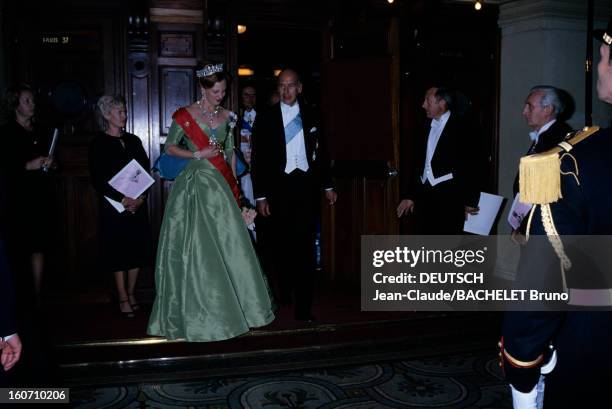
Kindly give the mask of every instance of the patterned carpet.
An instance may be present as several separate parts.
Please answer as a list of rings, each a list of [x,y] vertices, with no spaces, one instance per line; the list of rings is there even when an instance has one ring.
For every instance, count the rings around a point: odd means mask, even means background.
[[[149,383],[91,388],[71,387],[72,406],[79,408],[159,408],[246,409],[360,409],[391,408],[500,409],[512,407],[510,393],[501,376],[495,350],[479,350],[443,355],[430,355],[388,362],[244,376],[213,378],[155,384]]]

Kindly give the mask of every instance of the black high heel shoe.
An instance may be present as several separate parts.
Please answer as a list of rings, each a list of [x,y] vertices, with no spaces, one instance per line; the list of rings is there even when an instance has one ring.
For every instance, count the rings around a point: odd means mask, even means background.
[[[120,307],[122,303],[123,304],[126,303],[131,306],[128,299],[124,299],[126,300],[120,300],[119,303],[119,312],[122,317],[127,318],[134,318],[135,316],[133,309],[132,307],[132,311],[122,311]]]

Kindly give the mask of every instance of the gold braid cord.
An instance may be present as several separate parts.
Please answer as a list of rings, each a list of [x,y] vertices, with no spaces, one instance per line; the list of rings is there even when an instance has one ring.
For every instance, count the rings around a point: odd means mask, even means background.
[[[533,216],[537,207],[537,205],[533,205],[529,213],[526,232],[526,238],[527,242],[529,240],[531,223],[532,223]]]
[[[574,166],[575,172],[565,172],[561,171],[560,174],[563,175],[569,175],[573,176],[578,186],[580,186],[580,182],[578,178],[579,171],[577,162],[575,157],[571,154],[566,152],[567,153],[562,154],[560,158],[561,163],[562,161],[565,157],[567,157],[571,158],[574,164]]]
[[[549,241],[560,260],[562,279],[563,291],[567,293],[567,284],[565,271],[571,268],[572,264],[565,252],[563,244],[556,229],[549,204],[541,205],[542,222]]]

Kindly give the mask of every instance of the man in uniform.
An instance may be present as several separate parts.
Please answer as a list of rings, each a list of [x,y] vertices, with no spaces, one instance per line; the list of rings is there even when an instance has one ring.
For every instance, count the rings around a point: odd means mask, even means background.
[[[609,379],[612,366],[612,312],[602,310],[612,304],[612,289],[598,288],[592,292],[601,296],[596,307],[550,312],[509,312],[505,315],[500,354],[505,375],[512,387],[515,408],[540,408],[542,394],[544,408],[589,408],[604,407],[609,399]],[[566,263],[562,235],[612,235],[612,190],[608,187],[612,176],[612,129],[601,130],[587,129],[581,132],[588,137],[576,144],[577,137],[570,139],[569,144],[562,143],[562,150],[541,154],[538,160],[561,156],[560,170],[557,159],[557,172],[561,172],[560,190],[553,195],[556,199],[550,200],[550,183],[544,183],[540,186],[529,186],[521,168],[521,197],[537,206],[529,232],[534,235],[546,234],[568,273],[590,274],[588,270],[575,271]],[[597,92],[602,101],[612,104],[612,65],[610,47],[612,43],[612,18],[604,32],[596,32],[598,39],[604,42],[600,48],[601,60],[598,65]],[[523,266],[535,265],[544,255],[532,253],[528,242],[524,254],[527,259]],[[531,274],[545,274],[542,270],[530,269]]]

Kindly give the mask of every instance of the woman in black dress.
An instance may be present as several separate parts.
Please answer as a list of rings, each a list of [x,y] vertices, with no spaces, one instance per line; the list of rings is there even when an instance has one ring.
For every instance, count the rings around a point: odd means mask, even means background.
[[[10,216],[7,220],[8,229],[7,240],[11,262],[16,271],[31,268],[34,287],[34,294],[39,304],[44,266],[44,255],[49,243],[50,229],[52,181],[47,170],[54,166],[53,157],[48,157],[50,140],[49,132],[42,131],[35,121],[35,99],[33,90],[28,85],[22,84],[8,90],[3,102],[4,114],[7,120],[0,131],[3,146],[0,161],[0,166],[6,178],[8,187],[8,212]],[[20,282],[26,276],[17,277]],[[31,264],[26,268],[24,264]]]
[[[151,239],[146,203],[146,193],[135,199],[127,197],[110,186],[108,181],[133,159],[149,172],[150,168],[149,160],[138,137],[123,131],[127,120],[125,101],[121,96],[104,95],[98,100],[97,108],[102,130],[92,141],[89,148],[89,169],[92,183],[99,197],[100,219],[100,263],[104,271],[113,272],[116,284],[120,314],[130,319],[140,307],[134,293],[139,270],[150,262]],[[106,198],[119,202],[125,207],[125,211],[119,213]]]

